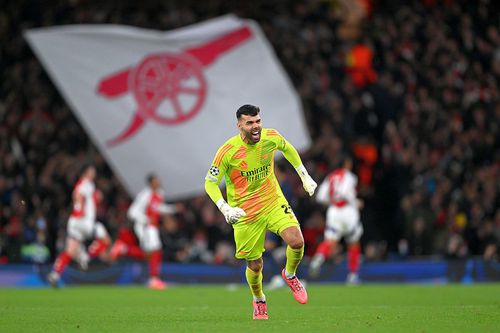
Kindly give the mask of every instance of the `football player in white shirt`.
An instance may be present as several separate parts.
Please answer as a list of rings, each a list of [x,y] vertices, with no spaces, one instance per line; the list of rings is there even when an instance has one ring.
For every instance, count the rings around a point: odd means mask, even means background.
[[[160,179],[154,174],[149,174],[146,179],[148,186],[138,193],[128,210],[128,216],[134,223],[134,231],[139,241],[140,246],[149,262],[150,278],[148,282],[148,286],[153,289],[165,289],[167,284],[160,279],[160,272],[162,260],[162,244],[159,231],[162,214],[171,214],[176,212],[176,206],[165,204],[164,192],[161,188]],[[127,255],[127,245],[123,242],[117,241],[113,246],[111,252],[111,256],[114,260],[121,255]]]
[[[331,254],[334,248],[343,236],[347,244],[347,260],[349,272],[347,279],[347,284],[355,284],[359,283],[358,273],[360,260],[361,249],[359,241],[363,233],[363,229],[360,219],[360,214],[359,210],[362,205],[362,201],[358,200],[356,191],[357,181],[357,176],[352,173],[353,162],[350,157],[346,156],[341,159],[341,167],[335,170],[328,175],[320,186],[316,198],[318,202],[328,205],[326,217],[326,223],[323,242],[318,247],[309,267],[309,274],[314,277],[318,277],[322,265]]]
[[[102,200],[102,195],[100,191],[96,190],[94,182],[96,175],[96,168],[92,165],[88,165],[84,167],[80,177],[75,186],[72,194],[73,206],[71,214],[67,224],[67,236],[65,249],[60,253],[55,262],[52,270],[46,278],[52,286],[57,287],[61,276],[69,263],[73,260],[77,261],[82,269],[86,269],[90,258],[96,257],[105,251],[110,243],[110,238],[105,228],[102,223],[96,221],[96,212],[98,203]],[[85,249],[84,242],[89,239],[95,240],[90,244],[88,254]]]

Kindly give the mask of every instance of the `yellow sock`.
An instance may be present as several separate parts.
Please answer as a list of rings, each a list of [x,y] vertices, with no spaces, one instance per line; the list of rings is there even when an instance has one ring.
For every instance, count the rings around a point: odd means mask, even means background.
[[[263,289],[262,284],[263,276],[262,271],[256,272],[247,267],[245,273],[247,281],[253,296],[257,299],[262,299],[263,297]]]
[[[289,246],[287,246],[286,253],[286,268],[285,266],[287,278],[288,277],[295,275],[298,266],[303,256],[304,252],[304,246],[299,249],[294,249]]]

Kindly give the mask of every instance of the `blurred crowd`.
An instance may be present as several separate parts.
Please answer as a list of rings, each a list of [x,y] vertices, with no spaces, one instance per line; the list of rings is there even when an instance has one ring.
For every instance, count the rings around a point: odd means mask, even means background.
[[[126,211],[131,199],[53,85],[23,38],[23,30],[34,27],[86,23],[116,23],[162,30],[172,29],[228,13],[258,20],[301,96],[308,128],[313,140],[312,148],[302,153],[307,168],[319,183],[335,166],[342,150],[354,154],[360,183],[359,194],[365,204],[361,215],[365,231],[362,241],[365,260],[380,260],[390,257],[433,255],[450,258],[481,256],[488,260],[498,259],[500,234],[500,11],[495,1],[434,1],[430,0],[394,1],[268,1],[234,2],[213,0],[205,2],[183,1],[104,2],[99,4],[84,0],[62,1],[21,0],[4,4],[0,9],[0,231],[0,262],[18,262],[23,260],[48,261],[64,246],[66,222],[71,208],[71,192],[79,170],[84,163],[93,162],[98,170],[97,186],[105,196],[97,214],[113,236],[127,224]],[[232,229],[205,194],[178,203],[179,211],[174,215],[165,216],[162,223],[165,259],[182,262],[234,263]],[[323,234],[325,209],[304,194],[294,170],[285,163],[278,163],[277,176],[301,223],[306,241],[306,254],[311,255]]]

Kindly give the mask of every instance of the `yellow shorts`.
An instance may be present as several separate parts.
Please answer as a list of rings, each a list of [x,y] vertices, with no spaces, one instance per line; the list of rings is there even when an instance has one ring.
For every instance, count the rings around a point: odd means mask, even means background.
[[[284,230],[293,226],[300,227],[299,222],[285,198],[278,200],[277,204],[264,213],[255,220],[251,221],[250,223],[242,222],[233,225],[234,231],[234,237],[236,245],[236,250],[235,257],[239,259],[244,259],[248,261],[259,259],[265,250],[264,247],[266,231],[268,230],[278,235]]]

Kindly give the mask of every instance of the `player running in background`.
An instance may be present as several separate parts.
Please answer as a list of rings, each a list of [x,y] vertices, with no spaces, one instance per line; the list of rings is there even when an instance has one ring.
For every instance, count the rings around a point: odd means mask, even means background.
[[[328,175],[319,187],[316,198],[318,202],[329,205],[326,217],[326,223],[323,242],[318,247],[309,267],[309,275],[316,277],[319,275],[322,265],[325,261],[330,256],[340,239],[344,237],[347,244],[347,252],[349,273],[347,279],[347,284],[357,284],[359,281],[358,273],[360,262],[361,247],[359,241],[363,233],[363,229],[360,219],[359,208],[363,205],[361,201],[357,199],[356,189],[357,183],[357,176],[351,172],[354,163],[350,157],[346,156],[341,159],[341,167],[335,170]]]
[[[160,273],[162,261],[162,243],[160,237],[160,220],[162,215],[174,213],[176,209],[174,205],[169,205],[164,203],[164,193],[161,187],[159,178],[154,174],[149,174],[146,179],[148,186],[139,192],[128,211],[128,216],[134,223],[134,231],[139,241],[140,247],[144,253],[142,255],[139,248],[132,243],[119,238],[112,248],[111,253],[111,258],[115,260],[120,255],[127,255],[136,258],[146,257],[149,262],[149,271],[150,277],[148,283],[149,288],[161,290],[166,288],[166,283],[160,279]]]
[[[143,260],[147,257],[144,252],[140,247],[138,239],[133,230],[133,226],[129,226],[127,222],[127,225],[119,228],[116,239],[111,248],[109,258],[111,262],[115,262],[118,258],[123,256],[139,260]]]
[[[274,173],[274,154],[279,149],[297,171],[303,183],[304,189],[312,196],[317,186],[306,170],[295,148],[274,129],[263,129],[258,107],[251,105],[243,105],[236,112],[239,134],[226,141],[218,150],[205,179],[205,190],[224,216],[227,222],[233,226],[236,246],[235,258],[247,260],[246,279],[253,295],[253,319],[268,319],[266,298],[262,286],[263,253],[266,231],[269,230],[279,235],[287,243],[286,256],[286,265],[282,272],[282,276],[291,289],[296,300],[303,305],[307,302],[307,292],[295,274],[304,252],[304,242],[299,223],[283,194]],[[218,185],[224,175],[225,177],[228,203],[224,200]]]
[[[76,184],[72,194],[73,206],[72,212],[67,224],[67,237],[65,249],[60,253],[55,262],[52,270],[46,278],[52,286],[57,287],[61,276],[69,263],[73,260],[77,261],[82,269],[87,269],[89,259],[96,257],[105,251],[110,243],[110,238],[105,228],[102,223],[96,221],[96,209],[98,204],[102,199],[102,195],[100,191],[96,190],[94,182],[96,175],[96,169],[92,164],[84,167],[80,177]],[[94,238],[87,253],[84,246],[84,241]]]

